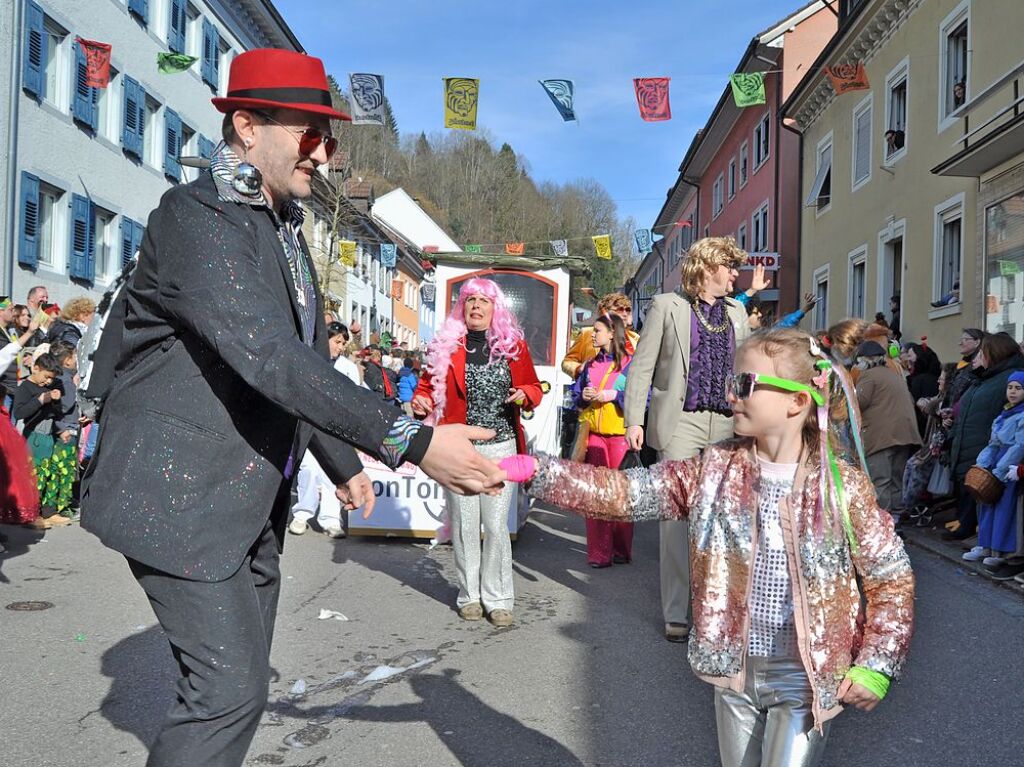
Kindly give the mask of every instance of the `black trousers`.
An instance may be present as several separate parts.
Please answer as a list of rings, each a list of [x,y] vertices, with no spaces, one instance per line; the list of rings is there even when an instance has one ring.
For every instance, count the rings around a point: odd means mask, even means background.
[[[241,767],[267,701],[270,671],[269,660],[280,587],[278,542],[270,520],[260,537],[252,546],[239,570],[226,580],[213,583],[187,580],[164,573],[130,559],[131,571],[147,595],[182,673],[177,685],[177,698],[152,746],[146,767]]]

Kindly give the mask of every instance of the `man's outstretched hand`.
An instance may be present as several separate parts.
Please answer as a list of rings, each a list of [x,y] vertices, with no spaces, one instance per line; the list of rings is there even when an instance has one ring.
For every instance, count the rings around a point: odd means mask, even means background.
[[[362,519],[368,519],[372,513],[376,500],[371,481],[365,472],[361,472],[347,482],[336,487],[336,495],[346,510],[354,510],[362,506],[363,510]]]
[[[493,495],[500,491],[504,472],[498,467],[497,463],[486,458],[478,452],[473,445],[472,440],[486,440],[492,438],[496,433],[492,430],[460,424],[449,424],[435,427],[427,451],[419,466],[426,474],[445,487],[461,495],[474,495],[482,493]]]

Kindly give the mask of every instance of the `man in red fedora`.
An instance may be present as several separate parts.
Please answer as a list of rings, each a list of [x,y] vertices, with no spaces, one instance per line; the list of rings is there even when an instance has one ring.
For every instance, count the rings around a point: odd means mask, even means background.
[[[312,177],[337,147],[329,121],[349,119],[333,108],[323,65],[317,58],[283,50],[252,50],[232,62],[227,96],[213,101],[224,115],[223,138],[201,178],[168,191],[149,219],[138,264],[123,295],[123,320],[103,331],[121,334],[116,372],[100,416],[101,438],[82,486],[82,524],[123,555],[148,597],[181,669],[176,701],[151,748],[149,767],[223,767],[241,765],[266,703],[270,673],[269,658],[279,590],[278,561],[288,517],[292,474],[307,447],[335,483],[346,506],[372,508],[374,496],[353,445],[394,467],[409,460],[445,486],[465,494],[496,491],[497,467],[474,451],[471,440],[491,438],[494,432],[466,427],[426,427],[338,373],[329,362],[323,303],[312,261],[300,230],[303,213],[298,201],[310,195]]]

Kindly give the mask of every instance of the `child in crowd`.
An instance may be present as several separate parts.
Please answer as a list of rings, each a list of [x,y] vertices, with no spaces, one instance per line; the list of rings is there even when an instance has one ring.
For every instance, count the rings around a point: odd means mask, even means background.
[[[412,399],[419,380],[418,375],[414,367],[414,360],[411,356],[407,356],[404,360],[401,368],[399,372],[398,387],[398,391],[399,401],[404,412],[410,417],[414,417],[411,405]]]
[[[47,527],[68,525],[70,521],[59,513],[69,510],[75,470],[75,448],[69,433],[54,434],[54,424],[64,417],[64,411],[60,403],[63,395],[59,380],[64,368],[60,361],[47,351],[37,355],[33,362],[30,375],[15,390],[12,412],[15,418],[23,422],[23,432],[32,455],[40,498],[40,525]]]
[[[584,460],[591,465],[618,468],[627,450],[623,409],[626,377],[631,359],[626,350],[626,325],[618,315],[605,314],[595,320],[593,326],[593,343],[597,351],[597,356],[585,362],[572,390],[575,404],[580,411],[580,420],[588,425],[588,442]],[[587,518],[586,522],[588,563],[594,569],[632,562],[633,523],[628,521],[611,521]]]
[[[722,766],[761,765],[819,765],[830,723],[845,704],[872,711],[903,668],[912,632],[914,580],[908,557],[888,515],[877,505],[872,484],[859,468],[835,459],[829,431],[829,405],[846,396],[828,361],[810,336],[796,330],[774,329],[753,334],[738,350],[727,393],[739,438],[711,445],[696,458],[622,472],[548,457],[514,456],[501,461],[510,481],[529,481],[528,492],[538,499],[601,520],[648,520],[688,518],[694,619],[688,657],[697,675],[714,685],[719,744]]]
[[[985,566],[996,567],[1017,550],[1016,513],[1018,489],[1018,466],[1024,458],[1024,371],[1016,371],[1010,374],[1006,388],[1006,404],[1002,413],[998,415],[992,425],[990,442],[976,458],[976,465],[989,471],[1006,485],[1001,497],[994,505],[978,503],[978,545],[962,555],[965,561],[982,561]]]

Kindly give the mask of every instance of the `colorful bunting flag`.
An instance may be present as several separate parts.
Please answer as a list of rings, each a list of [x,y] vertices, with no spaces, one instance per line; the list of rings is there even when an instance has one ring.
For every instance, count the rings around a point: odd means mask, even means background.
[[[478,244],[469,244],[464,247],[464,252],[468,253],[477,254],[481,254],[483,251],[482,246]]]
[[[671,119],[671,111],[669,99],[669,89],[670,77],[656,77],[654,78],[633,78],[634,86],[641,117],[646,121],[663,121]]]
[[[340,240],[338,244],[340,263],[350,267],[354,267],[356,263],[356,242],[349,240]]]
[[[609,260],[612,258],[611,236],[607,234],[602,235],[592,236],[596,256],[599,258]]]
[[[509,255],[524,255],[525,249],[525,243],[521,242],[510,242],[505,244],[505,253]]]
[[[439,246],[435,245],[424,245],[421,250],[425,253],[439,253]]]
[[[110,60],[112,48],[110,44],[84,39],[76,36],[76,41],[82,50],[86,58],[86,77],[85,86],[104,89],[108,86],[110,78]]]
[[[638,253],[642,255],[651,251],[652,247],[652,238],[650,229],[636,229],[634,235]]]
[[[574,110],[574,88],[572,80],[564,79],[549,79],[538,81],[542,86],[564,121],[576,121]]]
[[[382,243],[380,246],[380,252],[381,264],[386,268],[395,268],[397,257],[397,249],[395,244],[391,243]]]
[[[999,260],[998,263],[1001,276],[1006,277],[1016,275],[1021,271],[1020,266],[1017,262],[1013,261]]]
[[[555,240],[549,241],[554,255],[564,258],[569,256],[567,240],[561,239],[563,240]]]
[[[730,75],[730,84],[735,104],[738,108],[742,108],[766,103],[766,98],[763,72],[756,72],[752,73],[737,73]]]
[[[198,59],[198,57],[183,54],[162,52],[157,54],[157,61],[159,71],[164,74],[173,74],[183,72],[189,69]]]
[[[385,116],[384,79],[382,75],[362,73],[351,73],[349,77],[351,97],[350,101],[352,125],[372,125],[383,126],[385,122]]]
[[[829,76],[836,94],[841,95],[850,91],[865,90],[871,90],[863,62],[859,61],[854,64],[841,64],[824,67],[825,73]]]
[[[445,115],[445,127],[450,129],[471,130],[476,130],[478,101],[479,97],[479,79],[451,77],[453,78],[443,78],[444,83]]]
[[[401,300],[403,292],[403,285],[402,281],[398,279],[393,279],[391,285],[391,297],[394,299]]]

